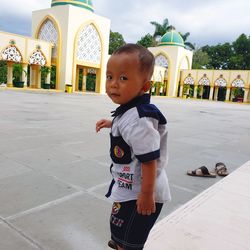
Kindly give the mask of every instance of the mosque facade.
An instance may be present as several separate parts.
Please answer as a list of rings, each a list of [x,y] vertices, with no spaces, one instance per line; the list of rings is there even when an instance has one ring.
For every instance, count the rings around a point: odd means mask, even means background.
[[[32,38],[0,31],[0,60],[7,63],[7,87],[17,87],[17,73],[19,72],[19,80],[24,88],[52,88],[63,91],[92,91],[103,94],[105,93],[105,82],[106,64],[109,57],[108,53],[109,45],[110,20],[94,13],[94,8],[91,0],[52,0],[50,8],[32,12]],[[177,31],[172,30],[166,33],[161,39],[157,47],[150,47],[149,50],[154,54],[156,63],[152,79],[151,94],[172,97],[195,98],[224,101],[250,102],[250,70],[198,70],[192,69],[192,62],[193,52],[185,48],[184,41]]]

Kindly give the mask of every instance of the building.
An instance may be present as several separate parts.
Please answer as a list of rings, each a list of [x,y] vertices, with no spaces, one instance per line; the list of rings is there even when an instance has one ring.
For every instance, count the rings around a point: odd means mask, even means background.
[[[109,44],[110,20],[95,14],[93,5],[91,0],[52,0],[50,8],[32,12],[32,38],[0,31],[0,60],[7,63],[7,86],[14,86],[19,87],[17,80],[22,83],[24,87],[35,88],[54,88],[62,91],[66,90],[79,91],[94,91],[98,93],[105,93],[105,82],[106,64],[109,57],[108,52]],[[249,88],[250,84],[250,70],[241,71],[227,70],[192,70],[192,62],[193,52],[185,48],[184,41],[178,32],[172,30],[163,35],[157,47],[148,48],[155,55],[156,66],[153,74],[151,92],[152,94],[172,97],[199,98],[212,100],[250,102]]]
[[[4,32],[0,32],[1,37],[0,42],[1,60],[6,60],[8,65],[8,86],[13,86],[12,74],[13,70],[12,66],[15,62],[21,64],[26,72],[29,72],[28,87],[41,88],[41,67],[46,66],[52,69],[47,76],[46,83],[50,83],[50,79],[52,70],[55,76],[53,80],[56,89],[65,90],[66,85],[72,86],[73,91],[85,91],[87,86],[87,77],[89,74],[94,82],[91,90],[101,93],[105,92],[104,87],[105,77],[106,63],[108,59],[109,38],[110,28],[110,20],[95,14],[91,0],[78,0],[70,1],[52,0],[51,4],[51,8],[35,11],[32,14],[32,38],[17,35]],[[31,60],[32,53],[36,53],[37,60]],[[27,76],[23,75],[23,81],[27,84]],[[79,85],[79,78],[81,81]]]

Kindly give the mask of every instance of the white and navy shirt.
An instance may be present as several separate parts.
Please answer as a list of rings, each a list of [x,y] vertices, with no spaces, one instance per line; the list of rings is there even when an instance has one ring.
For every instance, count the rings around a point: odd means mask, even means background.
[[[157,174],[155,192],[155,201],[162,203],[171,199],[170,193],[167,175],[166,176],[165,168],[167,164],[167,138],[166,119],[156,106],[150,103],[150,94],[145,94],[142,96],[137,97],[127,104],[119,106],[113,113],[114,118],[113,121],[110,136],[111,141],[110,154],[113,163],[111,166],[111,171],[113,178],[108,194],[106,196],[111,198],[115,202],[122,202],[132,200],[137,200],[139,194],[141,190],[141,180],[142,176],[141,169],[141,163],[150,161],[157,160]]]

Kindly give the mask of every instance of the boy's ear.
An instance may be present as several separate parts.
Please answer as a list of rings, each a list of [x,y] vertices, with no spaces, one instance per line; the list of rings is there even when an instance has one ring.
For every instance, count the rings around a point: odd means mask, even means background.
[[[151,84],[151,82],[150,81],[146,81],[143,87],[143,90],[145,93],[150,90]]]

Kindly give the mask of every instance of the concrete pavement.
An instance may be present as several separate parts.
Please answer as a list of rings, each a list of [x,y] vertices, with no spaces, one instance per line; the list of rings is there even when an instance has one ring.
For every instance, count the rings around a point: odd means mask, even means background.
[[[32,91],[5,89],[0,89],[0,246],[0,250],[27,250],[32,249],[61,250],[100,250],[107,249],[106,244],[109,238],[109,226],[108,222],[111,205],[104,196],[110,180],[109,169],[109,134],[108,130],[95,134],[95,123],[98,119],[110,116],[110,111],[116,107],[106,96],[94,94],[70,94],[45,91]],[[216,162],[223,161],[231,172],[249,159],[250,151],[249,147],[250,135],[250,105],[229,103],[174,99],[154,97],[153,100],[167,117],[169,129],[169,164],[167,169],[173,198],[171,203],[164,207],[160,219],[164,217],[218,181],[221,177],[213,179],[205,178],[194,178],[186,175],[186,171],[204,165],[212,170]]]

